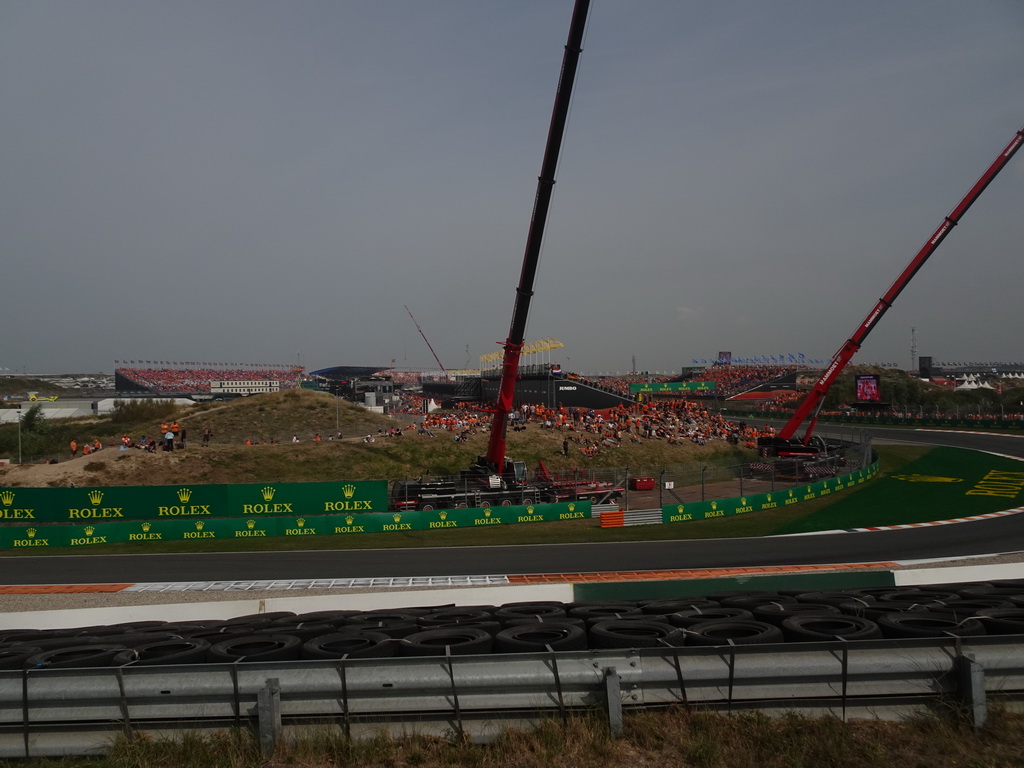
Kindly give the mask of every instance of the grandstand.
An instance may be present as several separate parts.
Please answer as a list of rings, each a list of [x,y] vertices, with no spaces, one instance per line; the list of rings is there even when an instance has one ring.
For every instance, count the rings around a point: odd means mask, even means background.
[[[296,388],[303,377],[303,368],[299,366],[287,366],[256,364],[219,363],[155,363],[138,361],[146,367],[129,367],[122,365],[115,369],[115,391],[121,394],[148,394],[158,396],[202,396],[211,397],[217,394],[283,390]],[[136,361],[126,361],[132,366]]]

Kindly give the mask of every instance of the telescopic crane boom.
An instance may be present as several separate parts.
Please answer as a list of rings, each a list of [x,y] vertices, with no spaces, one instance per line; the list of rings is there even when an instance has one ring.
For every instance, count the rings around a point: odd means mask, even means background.
[[[836,353],[822,375],[775,438],[767,438],[764,444],[790,443],[800,427],[810,414],[814,412],[802,442],[805,446],[809,444],[817,418],[817,413],[828,391],[863,343],[870,332],[906,286],[951,230],[1011,158],[1024,141],[1024,128],[1022,128],[948,216],[944,218],[942,223],[850,337]]]
[[[576,0],[573,12],[543,160],[536,193],[535,202],[509,334],[505,342],[497,401],[491,410],[492,422],[487,452],[482,461],[491,472],[503,474],[507,471],[505,458],[507,426],[507,418],[512,408],[519,363],[522,352],[527,322],[550,200],[555,180],[555,172],[570,104],[572,91],[583,39],[590,0]]]

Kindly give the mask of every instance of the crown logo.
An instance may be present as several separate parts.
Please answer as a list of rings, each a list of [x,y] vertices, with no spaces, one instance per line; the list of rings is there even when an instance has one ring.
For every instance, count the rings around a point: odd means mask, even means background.
[[[251,518],[250,518],[246,520],[246,527],[250,530],[252,530],[255,526],[255,520]]]
[[[811,486],[807,486],[806,492],[809,493],[813,492],[812,491],[812,487]]]
[[[439,516],[441,520],[446,520],[447,516],[447,511],[439,511]]]
[[[34,528],[28,528],[26,531],[26,535],[30,538],[34,538],[37,532],[38,531]]]
[[[680,504],[678,505],[677,506],[677,511],[678,513],[682,513],[684,509],[684,505]]]
[[[789,489],[788,494],[789,497],[792,497],[794,492],[792,489]]]
[[[534,506],[532,505],[528,505],[527,508],[527,513],[532,515],[534,511]]]
[[[177,492],[177,496],[180,502],[184,504],[188,502],[191,497],[192,493],[191,489],[185,488],[180,488]]]
[[[484,511],[484,516],[486,517],[490,517],[493,511],[489,508],[485,508]]]
[[[86,536],[92,536],[95,531],[95,527],[90,525],[91,526],[86,526],[84,529]]]
[[[143,532],[149,532],[151,528],[151,523],[149,522],[142,522],[141,525]]]
[[[717,510],[717,501],[713,501],[712,500],[711,505],[712,510]]]
[[[570,512],[574,511],[576,505],[574,504],[576,503],[569,503],[568,505],[568,509]]]
[[[101,490],[93,490],[88,492],[88,497],[91,503],[95,505],[100,504],[104,495]]]
[[[354,517],[350,515],[346,515],[345,520],[347,525],[352,525],[354,521]]]
[[[304,518],[297,518],[296,522],[298,527],[304,527],[305,523],[306,522]]]
[[[741,505],[746,507],[747,501],[746,497],[741,497]]]
[[[194,523],[195,527],[198,531],[203,529],[205,525],[205,521],[200,520],[196,520]]]
[[[395,523],[396,523],[400,522],[401,518],[400,514],[397,513],[393,515],[393,519]]]
[[[766,494],[766,498],[767,502],[771,502],[772,500],[772,494]]]
[[[0,501],[6,506],[10,506],[14,503],[15,493],[9,490],[5,490],[0,493]]]
[[[350,483],[342,486],[342,491],[345,499],[351,499],[356,491],[356,486]]]
[[[272,501],[275,494],[275,487],[267,486],[262,488],[260,492],[263,499],[268,502]]]

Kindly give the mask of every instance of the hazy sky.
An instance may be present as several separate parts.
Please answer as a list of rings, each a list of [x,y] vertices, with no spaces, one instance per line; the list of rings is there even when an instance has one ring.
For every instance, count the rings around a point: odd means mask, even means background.
[[[123,359],[363,365],[434,368],[432,356],[402,306],[408,305],[447,368],[475,365],[507,335],[572,3],[568,0],[0,0],[0,240],[3,319],[0,368],[32,372],[109,371]],[[738,357],[791,352],[827,359],[840,346],[939,224],[1024,123],[1024,4],[1018,0],[732,0],[594,0],[526,338],[556,337],[566,345],[552,358],[577,372],[627,371],[635,354],[640,369],[669,371],[729,349]],[[866,342],[856,361],[910,364],[911,326],[917,327],[919,354],[955,361],[1022,360],[1020,296],[1024,274],[1024,157],[1022,150],[947,239]]]

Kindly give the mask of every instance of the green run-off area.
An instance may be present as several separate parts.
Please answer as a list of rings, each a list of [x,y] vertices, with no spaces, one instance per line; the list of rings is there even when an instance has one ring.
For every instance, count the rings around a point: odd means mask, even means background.
[[[827,506],[781,526],[772,533],[779,534],[908,524],[962,518],[1015,508],[1024,504],[1024,462],[984,453],[948,447],[936,447],[914,460],[859,488],[855,492],[837,497]]]

